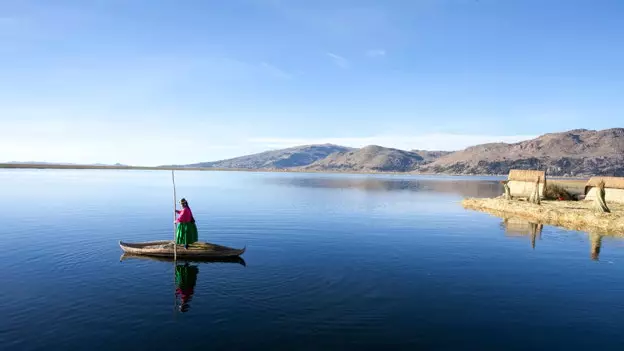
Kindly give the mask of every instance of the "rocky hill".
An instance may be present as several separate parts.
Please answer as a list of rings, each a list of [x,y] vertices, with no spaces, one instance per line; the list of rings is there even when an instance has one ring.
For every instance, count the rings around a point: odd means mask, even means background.
[[[432,162],[440,158],[452,153],[451,151],[438,151],[418,150],[411,150],[411,152],[415,153],[421,156],[425,162]]]
[[[413,152],[383,147],[375,145],[371,145],[360,149],[337,153],[331,155],[303,168],[307,170],[324,171],[364,171],[393,172],[405,172],[414,170],[419,165],[424,163],[424,158],[418,154]]]
[[[477,145],[442,157],[431,163],[420,168],[424,172],[464,174],[506,174],[511,168],[522,169],[545,169],[550,176],[576,176],[605,175],[624,176],[624,127],[599,131],[587,130],[582,129],[559,133],[546,134],[535,139],[512,144],[500,143]]]
[[[199,167],[255,169],[283,169],[321,171],[396,172],[409,172],[463,174],[507,174],[510,169],[545,169],[550,176],[584,176],[599,175],[624,176],[624,127],[598,131],[581,129],[558,133],[545,134],[535,139],[511,144],[503,143],[493,143],[474,146],[455,152],[417,150],[407,151],[372,145],[359,149],[355,149],[331,144],[317,145],[310,145],[266,152],[222,161],[197,163],[189,166]]]
[[[333,153],[348,152],[351,148],[330,144],[325,144],[321,145],[309,145],[264,152],[220,161],[210,162],[203,162],[194,164],[186,165],[188,167],[231,168],[244,169],[281,169],[305,166],[325,158]]]

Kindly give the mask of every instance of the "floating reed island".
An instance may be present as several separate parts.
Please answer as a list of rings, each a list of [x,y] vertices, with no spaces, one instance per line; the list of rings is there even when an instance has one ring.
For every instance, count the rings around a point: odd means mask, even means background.
[[[572,194],[566,190],[565,182],[553,181],[547,181],[543,171],[530,171],[512,170],[509,175],[508,180],[503,182],[503,194],[496,198],[469,198],[462,201],[464,208],[485,212],[504,218],[511,216],[542,224],[554,225],[570,229],[605,234],[624,236],[624,178],[608,177],[593,177],[586,184],[583,194]]]

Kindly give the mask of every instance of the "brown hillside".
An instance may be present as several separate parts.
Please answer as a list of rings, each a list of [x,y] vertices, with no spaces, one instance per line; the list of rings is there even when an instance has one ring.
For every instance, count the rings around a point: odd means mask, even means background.
[[[339,170],[360,171],[379,171],[402,172],[411,171],[419,164],[423,162],[423,157],[415,153],[407,151],[373,145],[352,151],[335,153],[304,168],[308,170],[331,170],[335,171]]]
[[[586,130],[574,130],[566,132],[546,134],[535,139],[512,144],[500,143],[478,145],[442,157],[428,165],[424,166],[421,170],[433,172],[469,174],[506,174],[511,168],[528,169],[545,169],[549,175],[624,175],[624,127],[600,131]]]

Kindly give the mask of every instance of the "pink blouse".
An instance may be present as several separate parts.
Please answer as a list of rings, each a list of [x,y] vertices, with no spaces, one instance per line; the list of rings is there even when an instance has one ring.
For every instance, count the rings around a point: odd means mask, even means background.
[[[187,208],[182,208],[182,210],[176,210],[176,211],[179,215],[176,221],[176,223],[183,223],[192,222],[192,218],[193,218],[192,212],[190,208],[186,207]]]

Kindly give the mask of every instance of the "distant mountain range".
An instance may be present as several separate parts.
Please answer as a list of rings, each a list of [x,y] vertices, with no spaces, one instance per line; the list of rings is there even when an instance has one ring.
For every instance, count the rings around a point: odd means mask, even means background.
[[[581,129],[558,133],[546,134],[535,139],[510,144],[506,143],[493,143],[474,146],[456,152],[417,150],[407,151],[373,145],[358,149],[329,144],[317,145],[309,145],[260,153],[221,161],[190,164],[182,167],[229,168],[259,170],[336,171],[351,172],[401,172],[482,175],[507,174],[510,169],[542,169],[552,176],[582,176],[599,175],[624,176],[624,127],[598,131]]]
[[[202,162],[194,164],[184,165],[188,167],[232,168],[241,169],[282,169],[307,166],[317,161],[324,159],[333,154],[337,154],[351,152],[352,148],[329,144],[323,144],[321,145],[309,145],[271,151],[214,162]]]
[[[11,165],[34,165],[65,166],[69,166],[67,167],[76,166],[85,166],[108,167],[128,167],[130,166],[119,163],[113,164],[114,165],[98,163],[92,164],[65,163],[45,162],[33,161],[12,161],[4,164]]]
[[[368,172],[372,171],[389,172],[407,172],[415,170],[420,165],[426,162],[422,156],[417,153],[413,152],[383,147],[375,145],[371,145],[363,148],[335,153],[301,168],[306,170],[325,171],[361,171]]]
[[[512,144],[500,143],[477,145],[442,157],[423,167],[421,171],[440,173],[475,174],[505,174],[511,169],[537,169],[546,170],[547,174],[555,176],[578,176],[601,175],[624,176],[624,127],[599,131],[587,130],[582,129],[559,133],[546,134],[535,139]]]
[[[330,144],[308,145],[264,152],[225,160],[173,166],[162,166],[157,168],[168,167],[227,169],[338,172],[391,172],[439,174],[486,175],[506,175],[510,169],[536,169],[545,170],[549,176],[590,176],[594,175],[617,176],[624,176],[624,128],[614,128],[599,131],[582,129],[546,134],[534,139],[515,143],[492,143],[473,146],[459,151],[402,150],[374,145],[358,148],[353,148]],[[153,167],[133,167],[120,164],[110,165],[97,164],[85,165],[38,162],[11,162],[0,165],[4,168],[36,167],[47,168],[155,168]]]

